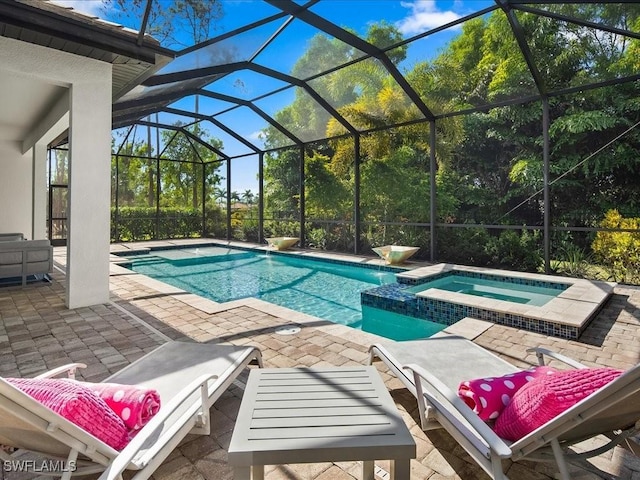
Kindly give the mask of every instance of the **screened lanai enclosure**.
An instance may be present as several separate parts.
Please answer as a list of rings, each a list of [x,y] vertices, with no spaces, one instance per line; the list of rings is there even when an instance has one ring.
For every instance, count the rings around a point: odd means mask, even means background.
[[[111,241],[115,242],[200,236],[261,243],[269,236],[296,236],[303,247],[366,254],[374,247],[387,244],[419,246],[418,259],[534,271],[543,270],[638,283],[640,273],[640,2],[550,2],[507,0],[460,2],[361,0],[268,0],[245,3],[241,24],[220,22],[216,34],[175,52],[175,59],[113,104]],[[64,141],[50,150],[51,172],[59,172],[65,156]],[[132,27],[142,31],[151,28],[146,14]],[[52,204],[50,219],[62,233],[64,221],[55,220],[56,207]],[[388,20],[396,9],[404,9],[402,20]],[[163,5],[148,0],[145,14]],[[366,10],[365,22],[348,23]],[[225,19],[225,2],[219,2],[220,18]]]

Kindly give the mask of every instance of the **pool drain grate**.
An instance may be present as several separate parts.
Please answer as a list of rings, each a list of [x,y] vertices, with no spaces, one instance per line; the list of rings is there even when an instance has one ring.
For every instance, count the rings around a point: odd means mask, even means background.
[[[275,331],[276,334],[283,335],[294,335],[300,332],[301,328],[297,326],[292,325],[288,325],[286,326],[278,327]]]

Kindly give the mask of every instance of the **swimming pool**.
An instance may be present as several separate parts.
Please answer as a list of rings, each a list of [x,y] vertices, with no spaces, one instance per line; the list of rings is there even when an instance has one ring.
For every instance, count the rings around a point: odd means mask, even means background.
[[[396,282],[395,274],[398,270],[383,267],[369,268],[357,265],[302,258],[295,256],[244,250],[215,246],[208,247],[162,250],[154,250],[150,254],[131,257],[131,269],[174,286],[221,303],[249,297],[259,298],[272,303],[337,323],[393,338],[394,328],[385,327],[383,318],[388,312],[366,311],[368,316],[374,315],[375,319],[367,321],[364,329],[361,302],[361,292],[374,287]],[[425,337],[445,327],[437,323],[427,328],[424,320],[410,319],[423,325],[409,328],[401,337],[408,336],[412,339]],[[399,320],[389,313],[389,320],[396,325]]]

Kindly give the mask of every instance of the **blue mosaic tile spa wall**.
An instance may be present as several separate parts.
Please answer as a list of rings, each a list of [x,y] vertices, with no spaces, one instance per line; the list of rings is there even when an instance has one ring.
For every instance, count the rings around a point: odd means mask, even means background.
[[[534,318],[489,310],[485,308],[462,305],[443,300],[420,297],[405,290],[410,286],[422,284],[448,275],[454,272],[445,272],[424,278],[419,279],[407,278],[398,278],[398,283],[385,285],[361,292],[361,304],[447,325],[451,325],[466,317],[471,317],[490,322],[552,336],[568,339],[577,339],[581,332],[575,327],[557,324]],[[564,289],[570,286],[551,282],[543,282],[526,279],[513,278],[505,281],[514,281],[524,284],[553,288]],[[501,279],[502,277],[473,272],[465,272],[455,271],[459,275],[470,276],[492,280]]]

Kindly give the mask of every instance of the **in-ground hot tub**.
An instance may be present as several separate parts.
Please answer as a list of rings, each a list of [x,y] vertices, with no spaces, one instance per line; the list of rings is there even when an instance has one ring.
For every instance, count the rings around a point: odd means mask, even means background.
[[[466,317],[470,317],[512,327],[564,338],[577,339],[612,293],[615,283],[547,275],[446,264],[439,264],[403,272],[396,275],[397,283],[385,285],[361,293],[362,305],[383,309],[414,317],[450,325]]]
[[[434,280],[408,288],[407,291],[418,294],[433,288],[453,292],[528,305],[541,306],[555,298],[568,288],[569,284],[548,282],[543,285],[539,284],[516,282],[507,278],[498,276],[492,277],[488,275],[484,277],[465,275],[461,273],[450,272],[450,273]]]

